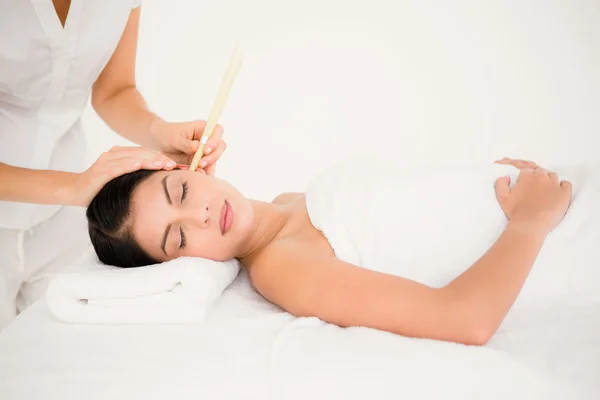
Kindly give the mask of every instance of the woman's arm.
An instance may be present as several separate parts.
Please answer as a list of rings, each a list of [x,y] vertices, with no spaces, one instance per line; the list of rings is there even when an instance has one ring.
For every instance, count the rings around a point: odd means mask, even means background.
[[[140,12],[140,6],[132,10],[128,21],[119,43],[112,56],[93,86],[92,93],[92,104],[97,113],[107,124],[113,130],[122,136],[147,148],[158,149],[158,144],[151,134],[152,128],[155,122],[161,120],[149,110],[145,101],[136,87],[135,68]]]
[[[365,326],[407,336],[442,340],[482,346],[491,338],[516,298],[531,268],[544,240],[545,234],[526,232],[518,226],[509,223],[506,229],[487,253],[465,272],[443,288],[433,288],[411,280],[358,267],[329,256],[318,256],[309,248],[296,244],[283,244],[264,253],[252,263],[258,266],[250,269],[252,281],[258,291],[269,300],[298,316],[314,316],[339,326]]]
[[[75,201],[72,190],[78,174],[59,171],[37,170],[14,167],[6,164],[0,163],[0,200],[7,201],[53,205],[73,205]]]
[[[490,249],[472,266],[446,286],[438,289],[396,276],[375,272],[346,263],[329,256],[319,256],[308,246],[288,241],[279,242],[254,260],[250,273],[254,285],[265,297],[293,313],[302,316],[314,316],[342,326],[365,326],[408,336],[436,339],[478,345],[485,344],[494,334],[516,299],[535,261],[547,235],[558,225],[569,208],[572,190],[570,182],[559,180],[556,174],[541,168],[534,170],[522,168],[516,185],[510,189],[510,177],[499,178],[496,182],[497,198],[509,221],[505,229]]]

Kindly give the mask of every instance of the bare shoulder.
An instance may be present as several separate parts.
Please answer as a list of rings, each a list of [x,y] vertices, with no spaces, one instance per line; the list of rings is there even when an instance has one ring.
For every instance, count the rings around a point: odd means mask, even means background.
[[[319,267],[326,268],[326,263],[314,263],[315,260],[327,260],[335,258],[320,251],[310,244],[294,238],[285,238],[271,244],[252,259],[248,266],[248,275],[253,286],[263,297],[296,315],[308,315],[310,302],[311,292],[315,282],[314,269]]]
[[[272,203],[281,205],[290,203],[304,196],[304,193],[296,192],[286,192],[288,193],[283,193],[277,196],[273,199]]]

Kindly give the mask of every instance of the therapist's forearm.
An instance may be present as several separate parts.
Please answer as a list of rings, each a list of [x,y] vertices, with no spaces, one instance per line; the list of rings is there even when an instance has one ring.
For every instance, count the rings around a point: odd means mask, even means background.
[[[136,87],[131,86],[123,88],[107,97],[100,99],[92,98],[92,105],[98,114],[112,130],[127,139],[144,147],[159,150],[153,127],[163,120],[149,110],[145,101]]]
[[[8,201],[52,205],[74,205],[73,189],[77,174],[68,172],[45,170],[37,170],[15,167],[0,162],[0,200]]]

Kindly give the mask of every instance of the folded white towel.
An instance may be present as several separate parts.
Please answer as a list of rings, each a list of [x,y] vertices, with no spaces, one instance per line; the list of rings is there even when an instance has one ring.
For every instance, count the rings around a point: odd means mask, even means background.
[[[95,255],[86,262],[80,262],[78,268],[58,276],[50,282],[46,294],[46,299],[50,310],[59,320],[70,323],[91,324],[178,324],[198,322],[203,320],[209,308],[225,289],[236,277],[240,269],[239,261],[235,259],[223,263],[205,259],[184,257],[163,263],[144,267],[124,269],[100,264]]]

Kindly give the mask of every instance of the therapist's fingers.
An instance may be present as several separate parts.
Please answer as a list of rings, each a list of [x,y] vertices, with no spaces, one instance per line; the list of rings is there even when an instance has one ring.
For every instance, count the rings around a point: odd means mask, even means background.
[[[120,176],[128,173],[133,172],[142,168],[140,163],[132,159],[128,158],[121,158],[123,159],[112,160],[103,165],[99,172],[95,178],[99,180],[104,180],[108,181]]]
[[[184,154],[193,155],[199,147],[199,142],[207,122],[203,120],[195,120],[195,121],[176,123],[167,123],[167,131],[163,133],[168,139],[168,143],[167,147],[170,149],[174,149],[183,153]]]
[[[224,130],[222,126],[217,124],[211,136],[207,142],[204,148],[204,155],[209,155],[219,147],[223,141],[222,137],[224,133]]]
[[[118,162],[129,162],[135,164],[139,164],[142,169],[174,169],[177,165],[174,161],[167,157],[161,154],[155,155],[141,154],[133,154],[121,155],[121,156],[108,159],[107,158],[107,162],[117,161]]]
[[[159,152],[155,150],[149,148],[138,146],[113,146],[105,153],[112,156],[116,156],[126,154],[158,154]]]
[[[110,159],[114,159],[126,156],[147,158],[151,158],[161,154],[160,152],[148,148],[136,146],[113,146],[110,150],[104,153],[105,157]]]
[[[98,184],[104,185],[109,181],[122,175],[142,169],[150,170],[173,169],[171,168],[164,168],[156,164],[151,164],[147,167],[136,158],[126,157],[110,160],[98,166],[95,171],[91,171],[92,176],[91,179]]]
[[[110,151],[103,154],[98,161],[105,162],[115,160],[122,160],[129,159],[133,163],[139,163],[142,168],[147,169],[152,169],[165,168],[169,169],[174,168],[176,164],[173,160],[159,152],[150,149],[139,147],[121,147],[117,148],[113,147]]]
[[[200,120],[197,121],[190,122],[192,129],[188,129],[181,132],[177,137],[175,145],[175,148],[185,154],[193,156],[200,146],[200,142],[207,122]],[[219,145],[223,135],[224,131],[221,125],[217,125],[214,130],[213,133],[204,146],[203,155],[207,155],[214,151]]]
[[[227,146],[226,142],[221,138],[215,149],[210,152],[210,154],[203,157],[202,158],[199,164],[200,168],[204,169],[206,173],[210,175],[214,175],[216,164],[218,160],[224,152],[226,150]]]

